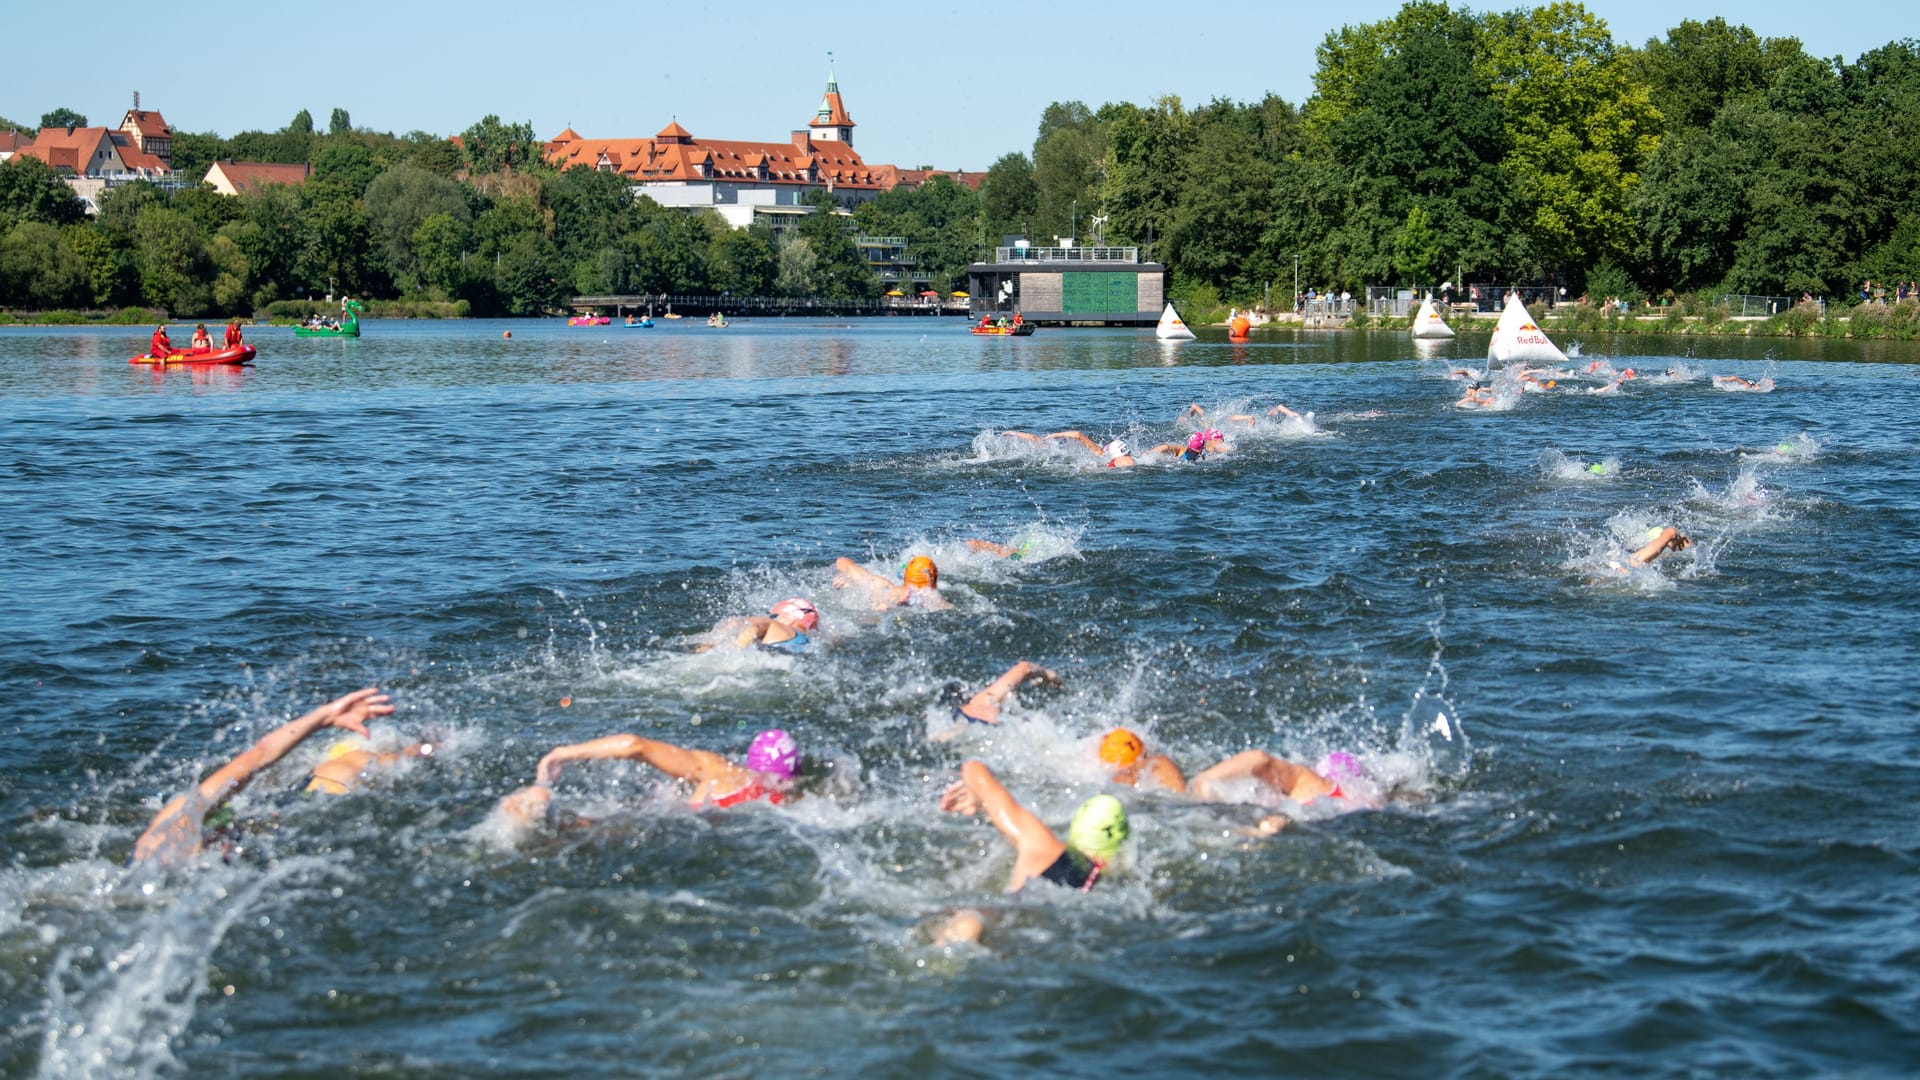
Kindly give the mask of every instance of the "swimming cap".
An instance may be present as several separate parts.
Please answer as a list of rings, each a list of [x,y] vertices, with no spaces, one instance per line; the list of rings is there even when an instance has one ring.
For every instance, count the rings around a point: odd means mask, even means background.
[[[1587,471],[1596,474],[1604,474],[1606,470],[1606,466],[1602,463],[1597,462],[1587,466]]]
[[[1144,755],[1144,744],[1138,735],[1125,728],[1115,728],[1107,733],[1100,742],[1098,753],[1101,760],[1119,767],[1126,767],[1134,764]]]
[[[333,743],[327,751],[326,760],[331,761],[336,760],[361,748],[358,742],[351,738],[342,738]]]
[[[1072,817],[1068,831],[1068,845],[1083,854],[1101,862],[1109,861],[1130,833],[1126,811],[1120,801],[1111,795],[1102,794],[1091,797],[1081,804]]]
[[[1188,449],[1195,451],[1204,451],[1209,441],[1223,439],[1223,434],[1219,429],[1210,428],[1197,432],[1191,436],[1187,443]]]
[[[790,619],[804,630],[811,630],[818,626],[819,618],[817,610],[811,601],[797,597],[784,600],[776,604],[770,609],[770,613],[774,618],[782,620]]]
[[[915,556],[907,562],[903,570],[903,580],[906,585],[923,588],[937,588],[938,569],[928,556]]]
[[[1365,769],[1352,754],[1342,751],[1334,751],[1322,758],[1315,771],[1324,778],[1336,782],[1360,779],[1366,775]]]
[[[1792,450],[1792,445],[1787,442],[1781,442],[1777,448],[1778,452],[1783,455],[1791,454]]]
[[[1103,453],[1110,458],[1115,458],[1127,455],[1129,450],[1128,446],[1124,439],[1116,438],[1108,443],[1103,449]]]
[[[791,778],[796,770],[798,762],[797,742],[782,729],[771,729],[760,732],[754,739],[748,751],[746,763],[750,770],[784,779]]]

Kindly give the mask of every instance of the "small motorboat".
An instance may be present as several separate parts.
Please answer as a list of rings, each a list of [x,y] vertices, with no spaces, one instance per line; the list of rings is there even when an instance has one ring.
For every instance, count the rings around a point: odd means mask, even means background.
[[[1035,324],[1027,322],[1017,312],[1010,321],[1003,318],[997,321],[991,321],[985,317],[978,323],[972,325],[971,334],[982,336],[1030,336],[1034,332]]]
[[[611,324],[611,317],[605,316],[589,315],[587,316],[577,316],[569,317],[568,326],[602,326]]]
[[[255,347],[245,343],[207,352],[179,351],[164,357],[145,355],[130,358],[129,363],[162,366],[195,366],[240,365],[252,363],[256,355]]]

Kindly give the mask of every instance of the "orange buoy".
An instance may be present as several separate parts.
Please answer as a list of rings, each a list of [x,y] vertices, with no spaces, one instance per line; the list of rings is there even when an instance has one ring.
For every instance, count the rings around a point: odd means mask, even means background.
[[[510,330],[506,330],[508,331],[503,331],[503,339],[511,339],[512,335]]]
[[[566,708],[572,704],[572,700],[570,696],[563,696],[560,700],[561,707]]]
[[[1234,339],[1244,339],[1248,336],[1251,325],[1250,320],[1243,316],[1235,316],[1230,323],[1230,337]]]

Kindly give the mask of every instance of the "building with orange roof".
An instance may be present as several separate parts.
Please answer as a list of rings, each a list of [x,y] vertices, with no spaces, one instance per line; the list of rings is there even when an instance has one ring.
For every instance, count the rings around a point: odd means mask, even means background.
[[[132,107],[117,130],[99,126],[42,128],[31,140],[20,144],[13,152],[40,159],[54,169],[85,202],[89,212],[96,212],[98,195],[108,187],[141,179],[167,186],[181,186],[170,165],[172,131],[158,112],[140,110],[137,92]]]
[[[803,199],[812,190],[828,190],[845,210],[904,183],[915,187],[935,173],[865,163],[853,145],[854,122],[846,108],[832,70],[815,116],[783,142],[699,138],[674,121],[651,138],[588,139],[568,127],[545,145],[545,158],[555,169],[590,168],[629,177],[637,191],[661,204],[693,210],[713,209],[735,227],[746,227],[758,219],[778,219],[812,212]],[[974,177],[973,187],[984,174],[946,173],[951,177]]]
[[[311,166],[307,164],[291,164],[244,162],[221,160],[210,166],[203,180],[221,194],[235,196],[256,192],[268,184],[295,185],[305,182],[311,175]]]

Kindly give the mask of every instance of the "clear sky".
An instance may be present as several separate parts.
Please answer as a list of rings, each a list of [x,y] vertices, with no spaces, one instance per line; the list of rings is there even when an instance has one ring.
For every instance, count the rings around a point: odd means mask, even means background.
[[[1187,5],[1114,0],[1099,4],[776,4],[756,0],[555,4],[341,0],[312,4],[52,2],[14,4],[0,56],[0,116],[29,126],[57,106],[75,109],[97,125],[117,125],[136,91],[177,130],[231,135],[249,129],[276,130],[305,107],[323,131],[334,106],[347,109],[356,127],[453,135],[489,113],[531,125],[542,140],[569,126],[589,137],[648,137],[675,120],[699,137],[782,141],[814,115],[824,87],[830,53],[855,130],[855,146],[868,162],[983,170],[1008,151],[1029,152],[1041,112],[1052,101],[1147,103],[1171,93],[1193,106],[1218,97],[1250,102],[1272,92],[1298,105],[1310,94],[1315,48],[1332,28],[1387,19],[1401,7],[1397,0],[1351,0],[1307,5],[1229,0]],[[1847,16],[1778,0],[1712,4],[1677,0],[1594,0],[1586,6],[1608,23],[1616,41],[1640,45],[1687,18],[1725,17],[1770,37],[1797,36],[1811,54],[1849,59],[1914,31],[1889,19]],[[1520,4],[1468,4],[1476,10],[1507,10]]]

